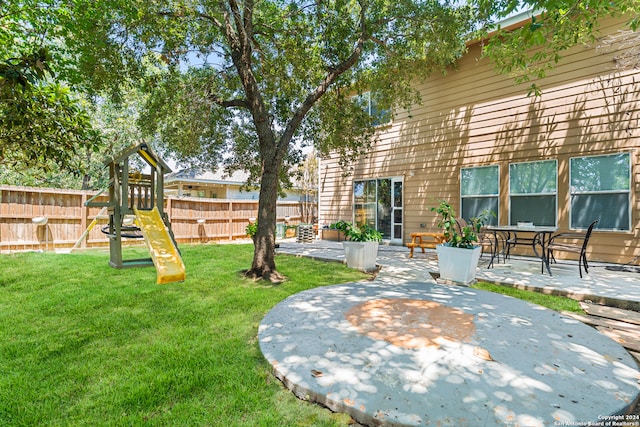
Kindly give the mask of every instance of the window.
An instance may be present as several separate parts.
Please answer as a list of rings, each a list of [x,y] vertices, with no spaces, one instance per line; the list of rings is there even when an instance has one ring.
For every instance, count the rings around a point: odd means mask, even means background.
[[[369,91],[356,96],[352,97],[352,101],[361,106],[368,114],[374,118],[374,125],[381,125],[391,122],[391,117],[390,110],[381,108],[380,107],[375,95]]]
[[[540,161],[509,164],[510,213],[510,224],[514,225],[521,221],[529,221],[538,226],[556,226],[557,198],[557,160]]]
[[[621,153],[617,154],[582,157],[570,159],[570,195],[571,201],[570,228],[575,229],[586,229],[593,220],[599,220],[596,229],[619,230],[630,230],[631,188],[631,169],[629,153]]]
[[[467,219],[478,217],[483,211],[488,210],[494,213],[496,216],[490,216],[488,225],[498,225],[499,189],[499,167],[495,165],[461,169],[461,217]]]

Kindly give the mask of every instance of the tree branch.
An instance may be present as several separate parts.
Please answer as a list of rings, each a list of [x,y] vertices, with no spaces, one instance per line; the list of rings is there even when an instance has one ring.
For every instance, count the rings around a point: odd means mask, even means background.
[[[206,20],[213,24],[213,25],[219,29],[224,29],[224,24],[214,16],[203,12],[195,12],[194,16],[197,18]],[[175,18],[185,18],[185,12],[167,11],[161,11],[157,14],[164,17]]]
[[[233,20],[237,40],[240,44],[240,49],[244,51],[246,47],[246,30],[243,24],[242,13],[241,15],[240,9],[236,0],[228,0],[228,3],[232,19],[231,20],[227,14],[226,27],[229,28]]]
[[[243,25],[244,30],[248,40],[253,39],[253,14],[254,4],[253,0],[245,0],[245,7],[243,11],[244,12]]]
[[[259,144],[262,155],[272,149],[271,144],[274,143],[273,130],[270,125],[267,109],[252,68],[252,51],[253,25],[250,21],[253,17],[253,0],[246,0],[246,8],[243,16],[236,0],[226,0],[229,7],[225,9],[225,24],[224,31],[230,43],[231,57],[236,68],[246,95],[245,107],[250,111],[259,136]]]
[[[355,46],[349,57],[336,66],[332,68],[322,81],[305,99],[295,112],[292,118],[287,125],[280,139],[278,149],[284,152],[307,113],[313,106],[326,92],[333,83],[345,72],[355,65],[361,57],[364,49],[364,45],[366,41],[371,39],[366,28],[366,5],[364,5],[362,0],[358,0],[361,8],[359,25],[360,29],[360,34]]]
[[[248,101],[244,99],[224,100],[212,94],[207,95],[211,101],[220,106],[224,108],[242,108],[250,110],[250,105]]]
[[[215,17],[211,15],[204,13],[198,13],[197,15],[198,17],[206,20],[209,21],[215,26],[220,29],[224,29],[224,24],[221,22]]]

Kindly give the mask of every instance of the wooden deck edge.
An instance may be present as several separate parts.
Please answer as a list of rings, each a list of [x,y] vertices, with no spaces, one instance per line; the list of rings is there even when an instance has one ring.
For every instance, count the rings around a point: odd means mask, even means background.
[[[596,326],[596,329],[610,338],[622,345],[625,349],[637,352],[640,352],[640,340],[630,335],[625,333],[622,331],[600,326]]]
[[[630,333],[634,333],[640,335],[640,325],[632,324],[621,320],[617,320],[595,316],[589,315],[583,315],[571,312],[563,311],[562,314],[566,316],[571,317],[586,324],[593,326],[601,326],[615,329],[619,329]]]
[[[587,314],[616,320],[634,324],[640,325],[640,314],[639,312],[618,307],[605,306],[592,304],[584,302],[580,302],[580,306]]]

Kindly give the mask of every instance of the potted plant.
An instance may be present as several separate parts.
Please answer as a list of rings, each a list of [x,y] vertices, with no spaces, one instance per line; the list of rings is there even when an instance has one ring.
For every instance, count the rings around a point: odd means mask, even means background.
[[[285,237],[287,238],[291,238],[296,237],[298,225],[285,225]]]
[[[336,223],[333,223],[329,225],[324,225],[321,230],[321,239],[329,241],[336,241],[340,242],[345,240],[344,232],[336,227],[340,222]]]
[[[472,218],[469,223],[456,220],[454,209],[447,201],[441,200],[439,206],[430,209],[440,215],[438,227],[442,228],[445,239],[445,243],[436,246],[438,258],[438,265],[441,279],[465,284],[475,280],[475,273],[482,249],[478,242],[478,234],[490,215],[490,211],[485,211],[477,218]]]
[[[364,271],[370,271],[375,270],[377,254],[379,243],[382,239],[382,234],[374,228],[365,223],[356,225],[349,222],[339,221],[330,227],[343,231],[347,240],[342,242],[345,253],[345,259],[349,268],[355,268]]]

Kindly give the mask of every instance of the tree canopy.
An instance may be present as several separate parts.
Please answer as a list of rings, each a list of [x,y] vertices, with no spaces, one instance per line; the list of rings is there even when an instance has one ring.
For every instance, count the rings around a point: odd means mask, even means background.
[[[57,77],[85,94],[122,100],[127,85],[134,85],[146,95],[136,110],[144,136],[174,153],[177,159],[205,166],[221,165],[228,169],[247,169],[261,188],[254,258],[250,272],[253,276],[280,280],[274,261],[276,200],[280,183],[286,183],[291,166],[299,162],[305,145],[314,145],[320,155],[337,151],[343,164],[368,151],[375,138],[375,120],[351,100],[353,96],[371,90],[382,107],[408,107],[420,99],[412,83],[435,72],[446,72],[466,50],[466,42],[495,30],[494,22],[521,9],[532,8],[545,11],[519,30],[501,31],[487,42],[487,51],[502,72],[519,73],[521,80],[534,79],[560,58],[562,50],[593,37],[601,16],[638,12],[637,0],[615,2],[550,0],[546,1],[474,0],[467,4],[437,0],[261,0],[165,0],[77,0],[73,2],[21,0],[8,7],[20,24],[50,41],[46,44],[57,56]],[[0,43],[16,28],[2,24]],[[635,30],[637,18],[629,24]],[[0,17],[8,15],[3,8]]]
[[[55,73],[55,64],[63,64],[62,60],[52,61],[51,51],[59,52],[59,43],[54,36],[57,28],[56,11],[45,2],[3,2],[0,6],[0,83],[0,164],[17,169],[26,169],[33,166],[46,170],[61,168],[72,173],[80,173],[81,165],[75,155],[79,149],[96,150],[99,142],[99,134],[93,130],[90,118],[78,97],[66,86],[52,80]]]
[[[145,131],[170,148],[182,159],[247,169],[259,180],[261,189],[255,254],[251,272],[254,276],[280,280],[273,257],[276,204],[279,183],[300,159],[302,146],[313,144],[323,153],[339,149],[345,162],[368,149],[373,133],[372,118],[351,101],[351,96],[366,90],[375,90],[381,104],[409,105],[417,99],[410,80],[446,69],[464,52],[466,39],[474,26],[473,7],[457,6],[437,1],[417,2],[410,0],[326,1],[168,1],[78,1],[74,16],[75,32],[69,43],[82,56],[79,65],[92,80],[94,88],[114,88],[113,82],[134,76],[143,80],[150,97],[142,115]],[[157,67],[151,72],[144,64]]]

